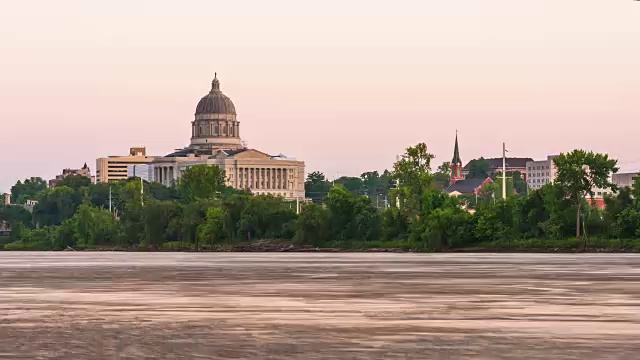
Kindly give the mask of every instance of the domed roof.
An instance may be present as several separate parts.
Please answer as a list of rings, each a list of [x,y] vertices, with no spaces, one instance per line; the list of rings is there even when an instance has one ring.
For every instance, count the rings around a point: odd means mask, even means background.
[[[216,74],[212,82],[212,88],[210,92],[200,100],[196,108],[195,115],[206,114],[229,114],[236,115],[235,107],[230,98],[222,93],[220,89],[220,83]]]

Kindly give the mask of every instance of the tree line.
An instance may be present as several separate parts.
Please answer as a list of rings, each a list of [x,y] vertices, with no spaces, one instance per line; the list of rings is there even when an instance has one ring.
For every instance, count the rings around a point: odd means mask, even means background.
[[[593,243],[634,249],[640,236],[640,182],[632,188],[617,189],[609,177],[617,171],[617,161],[603,154],[577,150],[556,157],[557,179],[538,190],[522,191],[517,189],[520,185],[513,181],[507,199],[500,199],[500,178],[487,186],[476,196],[452,197],[445,192],[449,179],[449,166],[446,162],[434,171],[431,166],[434,159],[424,143],[407,149],[390,171],[365,173],[358,177],[343,177],[330,181],[320,172],[311,172],[304,185],[311,201],[302,205],[298,215],[295,203],[280,197],[255,195],[225,186],[225,172],[216,166],[196,166],[189,168],[175,186],[167,187],[157,183],[146,183],[137,178],[109,184],[91,184],[88,178],[72,174],[51,189],[38,177],[16,183],[11,192],[18,201],[37,200],[33,213],[16,206],[0,208],[0,219],[9,222],[13,230],[10,237],[2,240],[6,249],[51,249],[105,247],[168,249],[207,249],[219,244],[230,244],[265,239],[283,239],[302,245],[351,248],[378,247],[395,247],[417,250],[445,250],[465,247],[548,246],[567,248],[583,248]],[[589,205],[595,188],[611,189],[612,194],[605,197],[606,208],[599,209]],[[472,171],[481,173],[482,164],[475,164]],[[516,174],[511,174],[512,179],[522,179]]]

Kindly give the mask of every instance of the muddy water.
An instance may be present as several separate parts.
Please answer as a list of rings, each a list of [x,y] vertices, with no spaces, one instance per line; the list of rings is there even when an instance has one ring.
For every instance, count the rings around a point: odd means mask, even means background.
[[[441,254],[256,254],[79,253],[0,253],[0,359],[401,359],[637,359],[640,348],[640,257],[635,255]]]

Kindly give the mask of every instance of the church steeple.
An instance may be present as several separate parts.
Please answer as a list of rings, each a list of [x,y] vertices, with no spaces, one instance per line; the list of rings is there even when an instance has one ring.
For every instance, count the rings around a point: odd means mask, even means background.
[[[459,150],[457,130],[456,135],[455,142],[453,158],[451,164],[451,173],[450,180],[451,184],[464,179],[462,172],[462,161],[460,157]]]
[[[458,164],[462,165],[462,161],[459,154],[459,149],[457,132],[456,130],[456,136],[455,140],[454,153],[452,161],[452,165],[454,164]]]

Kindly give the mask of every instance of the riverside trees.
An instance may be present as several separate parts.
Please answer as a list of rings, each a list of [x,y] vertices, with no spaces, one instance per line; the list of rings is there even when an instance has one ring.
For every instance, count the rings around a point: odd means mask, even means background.
[[[559,241],[570,245],[569,238],[576,234],[576,214],[582,214],[583,227],[592,239],[614,239],[624,245],[628,239],[640,238],[640,184],[606,197],[607,208],[602,210],[589,207],[579,195],[589,196],[593,187],[608,187],[608,175],[615,170],[615,162],[603,155],[578,151],[558,157],[559,180],[527,194],[519,189],[505,201],[486,194],[479,196],[474,215],[467,211],[465,199],[452,197],[444,192],[446,164],[434,172],[431,167],[434,157],[423,143],[409,149],[390,171],[365,173],[358,177],[342,177],[330,182],[321,172],[310,173],[306,186],[314,189],[314,202],[302,204],[300,214],[296,214],[296,204],[277,197],[252,194],[225,186],[225,173],[220,169],[203,165],[187,169],[180,182],[172,187],[146,183],[142,193],[140,179],[134,179],[108,184],[90,184],[80,179],[73,179],[53,189],[38,189],[37,181],[28,180],[30,190],[20,190],[30,198],[37,187],[33,200],[39,201],[31,215],[20,206],[0,208],[0,220],[8,222],[14,230],[7,249],[55,249],[102,246],[198,249],[216,244],[265,239],[288,239],[300,244],[337,247],[388,246],[418,249],[443,250],[451,248],[532,241]],[[388,204],[379,201],[380,193],[390,197]]]

